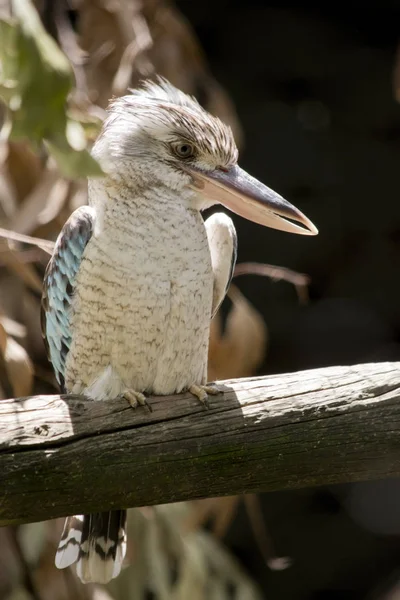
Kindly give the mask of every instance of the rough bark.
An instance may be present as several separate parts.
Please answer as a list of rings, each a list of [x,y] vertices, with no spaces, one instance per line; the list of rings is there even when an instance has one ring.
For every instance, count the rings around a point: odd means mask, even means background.
[[[334,367],[266,377],[224,381],[224,394],[210,398],[208,411],[191,395],[149,398],[153,413],[144,408],[134,410],[122,401],[90,402],[77,397],[41,396],[0,401],[0,525],[41,520],[71,514],[258,491],[286,489],[400,476],[400,363],[378,363],[346,367]]]

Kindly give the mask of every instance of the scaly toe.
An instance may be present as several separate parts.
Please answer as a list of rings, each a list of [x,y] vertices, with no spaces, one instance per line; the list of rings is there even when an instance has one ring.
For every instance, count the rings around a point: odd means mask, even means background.
[[[204,391],[208,394],[213,395],[218,395],[223,393],[224,391],[223,389],[216,384],[208,384],[204,386],[202,386],[202,387]]]
[[[144,394],[140,392],[134,390],[128,389],[123,392],[120,397],[128,401],[131,407],[135,409],[139,406],[146,406],[151,413],[152,410]]]
[[[209,408],[208,401],[208,394],[213,395],[217,395],[224,392],[217,385],[213,384],[207,385],[193,385],[189,387],[189,392],[198,398],[201,403],[208,409]]]

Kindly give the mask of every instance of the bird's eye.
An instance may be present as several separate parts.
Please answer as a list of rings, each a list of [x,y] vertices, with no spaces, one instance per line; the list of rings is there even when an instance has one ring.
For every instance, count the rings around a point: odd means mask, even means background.
[[[188,158],[194,155],[194,149],[192,145],[188,143],[178,143],[173,146],[173,149],[176,155],[181,158]]]

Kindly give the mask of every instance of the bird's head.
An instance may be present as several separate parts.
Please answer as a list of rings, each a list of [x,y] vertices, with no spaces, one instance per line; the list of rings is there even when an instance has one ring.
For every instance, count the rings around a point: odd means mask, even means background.
[[[278,194],[251,176],[237,165],[238,151],[230,127],[203,109],[197,101],[174,87],[161,77],[155,82],[146,82],[143,87],[113,101],[110,105],[102,131],[93,149],[93,154],[109,177],[128,187],[139,190],[153,186],[169,188],[191,209],[202,210],[219,202],[236,213],[254,222],[280,230],[309,235],[315,235],[318,231],[308,218]]]

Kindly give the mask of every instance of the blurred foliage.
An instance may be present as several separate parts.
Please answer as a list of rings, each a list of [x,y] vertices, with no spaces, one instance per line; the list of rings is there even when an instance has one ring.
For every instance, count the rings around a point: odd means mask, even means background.
[[[77,177],[102,175],[101,168],[86,149],[88,143],[82,125],[66,114],[67,98],[72,88],[73,79],[72,70],[69,62],[54,40],[45,30],[37,12],[30,0],[13,0],[12,5],[14,18],[8,21],[4,20],[0,21],[0,95],[6,103],[11,113],[3,128],[3,135],[9,136],[10,140],[28,140],[37,149],[44,143],[56,160],[62,174],[72,178]]]

